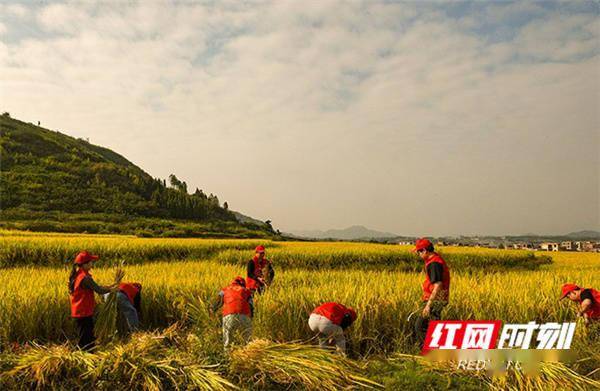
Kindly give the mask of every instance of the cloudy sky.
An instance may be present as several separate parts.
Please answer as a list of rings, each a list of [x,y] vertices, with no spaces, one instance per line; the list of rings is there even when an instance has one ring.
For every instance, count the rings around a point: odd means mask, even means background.
[[[114,149],[157,178],[175,173],[189,185],[216,194],[234,209],[261,219],[271,219],[281,230],[341,228],[356,224],[400,234],[425,235],[459,234],[556,233],[600,228],[600,9],[597,2],[485,3],[348,2],[324,1],[132,3],[94,4],[90,2],[59,3],[40,1],[20,3],[0,3],[0,109],[20,118]]]

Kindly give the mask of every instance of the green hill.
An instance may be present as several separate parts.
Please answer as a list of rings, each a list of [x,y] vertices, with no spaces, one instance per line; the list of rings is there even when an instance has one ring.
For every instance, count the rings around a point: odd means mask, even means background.
[[[11,118],[7,114],[0,116],[0,189],[1,227],[10,228],[72,232],[126,233],[147,236],[270,236],[274,233],[269,227],[247,222],[239,222],[227,206],[221,206],[217,196],[198,189],[192,194],[188,194],[187,185],[171,174],[169,187],[165,180],[155,179],[122,156],[106,148],[90,144],[87,140],[78,139]]]

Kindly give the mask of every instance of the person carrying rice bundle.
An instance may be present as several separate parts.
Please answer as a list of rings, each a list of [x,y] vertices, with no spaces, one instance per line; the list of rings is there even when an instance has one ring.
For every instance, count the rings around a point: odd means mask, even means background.
[[[76,322],[79,338],[78,347],[83,350],[92,350],[95,346],[94,321],[94,313],[96,305],[94,293],[101,294],[109,293],[117,289],[117,284],[113,284],[108,286],[100,286],[94,280],[90,272],[94,262],[100,258],[96,255],[92,255],[86,251],[81,251],[76,257],[69,278],[68,285],[70,296],[71,312],[71,316]]]
[[[117,306],[119,314],[122,320],[123,329],[119,329],[128,334],[134,332],[139,329],[141,308],[141,296],[142,284],[135,282],[123,282],[118,285],[117,297]],[[108,293],[103,296],[108,299]]]

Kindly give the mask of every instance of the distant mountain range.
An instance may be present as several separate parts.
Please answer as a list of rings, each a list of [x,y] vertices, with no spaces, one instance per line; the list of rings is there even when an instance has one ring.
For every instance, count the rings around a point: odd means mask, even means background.
[[[368,239],[391,238],[399,236],[393,233],[376,231],[367,228],[363,226],[357,225],[358,226],[353,226],[343,229],[332,229],[324,231],[320,230],[293,230],[288,233],[292,236],[311,239],[328,239],[349,240]]]
[[[582,230],[584,231],[572,232],[566,235],[568,237],[576,239],[600,239],[600,232],[591,230]]]

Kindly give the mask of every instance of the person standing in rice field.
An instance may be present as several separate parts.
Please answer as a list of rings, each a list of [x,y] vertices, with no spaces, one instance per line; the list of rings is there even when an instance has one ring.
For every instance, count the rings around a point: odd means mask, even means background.
[[[218,300],[213,306],[213,313],[222,307],[223,325],[223,343],[226,350],[231,346],[239,334],[246,345],[251,338],[252,328],[252,318],[254,310],[253,306],[252,293],[246,286],[245,280],[238,276],[232,281],[230,285],[224,288],[220,291]]]
[[[442,316],[442,312],[448,303],[449,299],[450,281],[450,274],[448,266],[441,256],[435,252],[433,244],[427,238],[417,239],[413,252],[416,252],[424,262],[425,279],[422,285],[422,303],[423,307],[415,325],[415,330],[420,339],[424,339],[425,334],[427,331],[429,320],[440,320]]]
[[[275,273],[272,266],[271,262],[265,258],[265,250],[264,246],[260,245],[255,248],[255,255],[247,264],[247,269],[246,288],[254,292],[262,293],[266,287],[273,281]]]
[[[108,286],[100,286],[94,281],[90,272],[94,261],[98,260],[98,255],[91,255],[86,251],[82,251],[76,257],[69,277],[68,286],[70,295],[71,313],[72,318],[75,320],[79,336],[78,347],[87,351],[92,350],[95,346],[94,321],[94,312],[96,304],[94,293],[103,294],[109,293],[117,288],[116,284]]]

